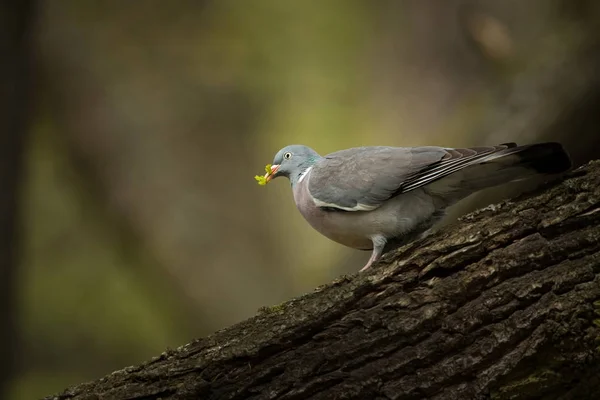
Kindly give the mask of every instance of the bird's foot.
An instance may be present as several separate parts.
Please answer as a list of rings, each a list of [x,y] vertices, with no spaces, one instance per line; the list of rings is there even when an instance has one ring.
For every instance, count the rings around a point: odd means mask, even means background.
[[[371,265],[377,260],[372,260],[372,257],[363,268],[361,268],[359,272],[363,272],[369,268],[371,267]]]
[[[380,259],[387,241],[385,237],[381,236],[375,236],[372,238],[373,246],[373,250],[370,258],[366,265],[359,271],[362,272],[366,270],[371,267],[374,263]]]

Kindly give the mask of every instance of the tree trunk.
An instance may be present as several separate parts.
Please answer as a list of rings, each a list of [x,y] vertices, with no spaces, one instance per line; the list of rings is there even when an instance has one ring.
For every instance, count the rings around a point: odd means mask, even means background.
[[[600,390],[600,180],[600,160],[570,173],[561,184],[550,184],[515,200],[488,207],[462,218],[460,222],[425,239],[388,253],[370,272],[344,277],[307,295],[276,306],[263,309],[255,317],[174,350],[170,350],[144,364],[123,369],[94,382],[77,385],[50,399],[447,399],[596,399]]]
[[[0,64],[0,398],[4,398],[10,381],[14,375],[17,338],[15,302],[16,260],[18,247],[17,232],[19,185],[22,173],[23,155],[30,114],[30,58],[32,49],[30,37],[30,28],[33,18],[33,0],[14,0],[0,2],[0,53],[2,57]]]

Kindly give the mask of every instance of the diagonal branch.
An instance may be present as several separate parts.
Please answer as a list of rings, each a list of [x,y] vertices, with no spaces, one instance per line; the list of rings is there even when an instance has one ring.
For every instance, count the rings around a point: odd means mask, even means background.
[[[47,399],[380,399],[480,399],[592,399],[600,389],[600,162],[596,161],[568,175],[562,183],[549,184],[531,194],[469,214],[452,227],[390,253],[372,271],[340,279],[309,294],[278,306],[262,309],[257,316],[212,335],[163,354],[139,366],[125,368],[94,382],[77,385]]]

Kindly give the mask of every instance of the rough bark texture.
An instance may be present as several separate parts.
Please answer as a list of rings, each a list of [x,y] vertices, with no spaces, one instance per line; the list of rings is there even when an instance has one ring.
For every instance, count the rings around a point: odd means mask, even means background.
[[[342,278],[307,295],[273,307],[262,309],[256,317],[166,353],[140,366],[125,368],[94,382],[78,385],[48,399],[401,399],[593,399],[600,391],[600,162],[594,162],[568,175],[562,183],[550,184],[529,195],[464,216],[460,222],[428,238],[386,254],[382,263],[367,273]]]
[[[0,398],[4,398],[7,387],[15,372],[15,358],[17,341],[16,316],[16,260],[18,247],[17,220],[19,212],[19,184],[21,179],[25,138],[28,131],[31,87],[30,68],[32,47],[30,37],[30,28],[33,18],[33,1],[29,0],[0,1],[0,52],[2,59],[0,63]]]

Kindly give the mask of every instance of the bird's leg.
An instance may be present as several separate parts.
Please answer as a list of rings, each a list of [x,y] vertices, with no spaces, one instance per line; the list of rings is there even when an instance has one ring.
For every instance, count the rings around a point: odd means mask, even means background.
[[[379,260],[382,254],[384,249],[387,242],[386,238],[380,235],[372,237],[373,246],[373,250],[370,258],[367,263],[359,272],[362,272],[368,269],[374,263]]]

